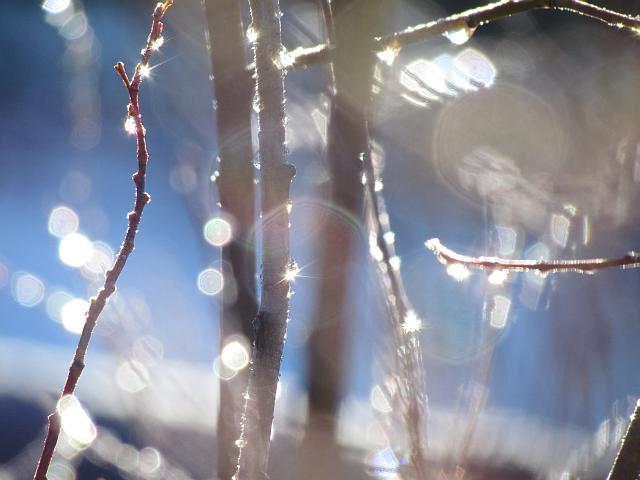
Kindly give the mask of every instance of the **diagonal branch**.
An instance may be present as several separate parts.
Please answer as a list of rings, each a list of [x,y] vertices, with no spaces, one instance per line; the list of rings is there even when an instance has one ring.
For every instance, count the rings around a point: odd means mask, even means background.
[[[640,473],[640,399],[637,403],[629,425],[618,452],[613,466],[606,480],[624,480],[637,478]]]
[[[92,333],[99,316],[104,308],[108,299],[116,291],[116,283],[126,263],[128,257],[134,249],[134,241],[145,205],[150,201],[150,196],[145,191],[145,179],[148,157],[144,128],[139,108],[138,95],[143,78],[148,72],[148,65],[153,52],[159,47],[163,27],[162,18],[174,1],[167,0],[163,3],[158,3],[153,12],[151,30],[137,66],[132,81],[128,77],[123,62],[117,62],[115,69],[122,79],[129,95],[127,129],[136,135],[138,168],[132,177],[136,189],[134,209],[128,215],[128,227],[118,255],[111,269],[106,272],[103,286],[96,296],[91,299],[89,308],[85,316],[85,324],[78,342],[77,348],[60,398],[73,394],[84,367],[85,356]],[[48,416],[48,430],[35,474],[33,480],[46,480],[47,472],[54,453],[62,425],[60,415],[57,409]]]
[[[632,251],[621,257],[609,259],[599,258],[575,260],[555,260],[551,261],[535,260],[516,260],[493,257],[473,257],[460,254],[446,247],[437,238],[433,238],[424,243],[427,247],[434,252],[440,262],[446,265],[461,265],[467,268],[523,272],[534,271],[543,274],[564,272],[585,273],[590,273],[609,268],[640,268],[640,254]]]

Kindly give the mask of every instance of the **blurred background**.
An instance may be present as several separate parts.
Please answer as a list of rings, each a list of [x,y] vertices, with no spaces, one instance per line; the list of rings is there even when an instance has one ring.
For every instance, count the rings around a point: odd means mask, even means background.
[[[469,460],[469,478],[604,478],[640,392],[636,363],[640,362],[639,277],[637,271],[606,271],[593,276],[514,274],[501,278],[447,271],[423,245],[432,236],[463,254],[538,259],[561,259],[620,256],[640,244],[640,131],[638,127],[640,69],[638,37],[565,12],[531,12],[494,23],[469,36],[463,32],[406,47],[392,63],[382,57],[375,70],[371,130],[403,277],[421,327],[429,410],[429,456],[437,465],[462,452]],[[125,132],[127,93],[111,67],[121,59],[131,72],[148,33],[153,1],[48,0],[41,2],[5,2],[1,19],[0,182],[0,480],[31,478],[44,436],[47,415],[57,401],[81,328],[88,299],[96,293],[122,239],[134,195],[135,140]],[[233,223],[220,213],[215,182],[217,175],[216,111],[202,4],[195,0],[178,0],[165,21],[164,41],[140,93],[150,155],[147,189],[153,199],[144,214],[135,250],[94,333],[77,396],[78,432],[63,435],[50,479],[213,479],[218,382],[247,367],[249,343],[240,338],[232,350],[219,352],[218,317],[222,281],[219,249],[233,234]],[[318,279],[316,237],[324,221],[335,215],[363,239],[353,266],[345,389],[339,417],[339,438],[355,478],[396,478],[401,459],[389,444],[383,425],[393,410],[379,386],[387,374],[390,343],[374,269],[368,257],[366,225],[328,205],[323,187],[328,177],[324,152],[330,96],[326,66],[316,65],[287,74],[288,152],[297,172],[292,189],[291,243],[298,267],[277,403],[272,460],[273,478],[286,478],[293,459],[286,448],[300,439],[306,417],[306,348]],[[323,42],[322,18],[314,1],[281,0],[284,43],[289,50]],[[396,0],[384,27],[387,33],[482,4],[468,1]],[[601,5],[631,14],[640,14],[640,1],[601,1]]]

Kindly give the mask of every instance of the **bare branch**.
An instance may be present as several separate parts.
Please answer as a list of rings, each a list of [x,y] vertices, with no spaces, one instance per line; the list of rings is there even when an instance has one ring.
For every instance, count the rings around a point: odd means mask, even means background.
[[[173,2],[168,0],[163,3],[158,3],[153,12],[151,31],[132,80],[130,81],[122,62],[118,62],[114,68],[121,78],[128,92],[130,101],[127,108],[129,117],[133,119],[135,128],[131,133],[135,133],[137,140],[137,156],[138,168],[132,177],[136,190],[134,208],[128,215],[128,227],[118,255],[111,269],[106,272],[103,286],[96,296],[91,299],[85,322],[69,372],[60,398],[74,393],[79,378],[84,368],[85,356],[92,333],[99,316],[104,308],[108,299],[116,291],[116,284],[129,256],[134,249],[134,241],[145,205],[150,201],[150,196],[145,191],[145,177],[148,160],[145,133],[139,108],[138,93],[152,53],[156,48],[163,29],[162,18]],[[48,416],[48,430],[35,474],[33,480],[46,480],[47,472],[54,453],[62,425],[60,415],[57,409]]]
[[[421,42],[432,37],[440,36],[448,32],[459,30],[467,30],[471,35],[477,27],[518,14],[534,10],[547,9],[554,9],[574,13],[594,19],[613,27],[630,31],[636,34],[640,33],[640,18],[600,7],[580,0],[503,0],[456,14],[430,22],[410,27],[402,31],[374,39],[376,52],[388,49],[398,50],[409,44]],[[306,67],[319,62],[325,62],[329,60],[331,47],[327,45],[320,45],[307,49],[301,50],[295,57],[293,61],[293,67]]]
[[[221,247],[224,279],[220,315],[220,350],[224,348],[233,336],[241,333],[249,342],[253,341],[252,323],[257,312],[255,266],[256,257],[253,242],[255,215],[255,194],[251,120],[254,80],[245,73],[246,57],[246,38],[242,26],[241,3],[236,0],[206,0],[204,3],[209,34],[209,49],[217,107],[215,112],[220,176],[216,180],[221,210],[232,219],[234,233],[230,242]],[[217,472],[219,480],[230,480],[236,471],[238,455],[237,440],[240,434],[238,419],[244,406],[242,395],[247,386],[249,368],[240,371],[231,379],[219,379],[220,394],[216,434],[217,452]]]
[[[610,259],[597,258],[593,259],[544,261],[540,260],[520,260],[504,259],[496,257],[473,257],[459,254],[443,245],[438,238],[433,238],[424,243],[427,247],[434,252],[440,262],[446,265],[461,265],[467,268],[490,270],[514,271],[519,272],[534,271],[543,274],[565,272],[590,273],[609,268],[635,268],[640,267],[640,255],[632,251],[622,257]]]
[[[637,478],[640,473],[640,399],[636,406],[626,433],[623,439],[615,460],[614,464],[606,480],[624,480]]]
[[[431,37],[441,35],[447,32],[463,29],[473,31],[478,27],[496,20],[507,18],[515,14],[541,9],[555,9],[575,13],[595,19],[613,27],[630,30],[639,34],[640,24],[640,18],[634,17],[596,6],[580,0],[503,0],[424,24],[411,27],[399,32],[376,39],[378,47],[380,51],[390,48],[398,49],[408,44],[419,42]]]
[[[284,83],[283,71],[277,64],[282,51],[279,0],[250,0],[252,26],[257,35],[254,44],[256,80],[256,91],[259,109],[259,149],[261,185],[261,209],[263,222],[262,237],[262,285],[260,309],[254,323],[255,338],[240,439],[238,443],[240,450],[236,480],[258,480],[267,478],[268,456],[276,393],[289,313],[290,269],[292,265],[289,240],[289,191],[295,168],[286,162],[285,136]]]
[[[427,443],[427,433],[425,428],[428,398],[426,394],[425,375],[420,344],[421,323],[412,308],[396,261],[394,242],[389,240],[393,235],[389,222],[382,190],[375,188],[379,181],[369,149],[362,157],[364,169],[369,214],[372,223],[370,247],[372,255],[377,261],[387,301],[399,366],[398,377],[404,384],[396,388],[395,396],[399,400],[402,416],[409,439],[410,452],[409,459],[416,480],[426,478],[427,468],[424,449]]]

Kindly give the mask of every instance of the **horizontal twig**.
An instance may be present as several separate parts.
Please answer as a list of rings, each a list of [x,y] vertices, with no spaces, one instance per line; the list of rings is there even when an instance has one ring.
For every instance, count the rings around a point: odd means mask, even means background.
[[[505,259],[497,257],[473,257],[460,254],[446,247],[437,238],[433,238],[424,243],[428,248],[433,251],[440,262],[446,265],[458,264],[468,268],[491,270],[498,270],[522,272],[533,271],[546,274],[563,272],[590,273],[609,268],[635,268],[640,267],[640,255],[636,252],[630,252],[621,257],[609,259],[600,258],[575,260],[555,260],[551,261],[537,260],[523,260]]]
[[[399,49],[406,45],[422,41],[428,38],[464,28],[472,33],[479,26],[517,14],[533,10],[546,9],[555,9],[579,14],[602,22],[610,26],[630,30],[640,34],[640,18],[605,9],[580,0],[503,0],[430,22],[412,27],[383,37],[376,38],[377,46],[380,51],[390,48]]]
[[[497,2],[418,25],[384,36],[375,38],[375,50],[380,52],[389,49],[398,50],[407,45],[419,42],[457,30],[465,30],[471,35],[477,27],[520,13],[536,10],[560,10],[574,13],[594,19],[604,23],[611,27],[623,29],[636,33],[640,33],[640,18],[604,8],[579,0],[503,0]],[[324,63],[330,58],[332,47],[328,45],[320,45],[313,47],[294,51],[293,58],[288,68],[307,67],[316,63]]]

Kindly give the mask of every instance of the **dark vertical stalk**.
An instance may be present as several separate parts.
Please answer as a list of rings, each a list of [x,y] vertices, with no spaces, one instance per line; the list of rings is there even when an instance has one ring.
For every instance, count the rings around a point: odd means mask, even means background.
[[[221,253],[223,264],[224,285],[220,322],[220,350],[224,347],[232,336],[240,334],[252,342],[252,322],[256,315],[255,254],[252,237],[255,219],[255,198],[253,176],[253,153],[251,139],[252,79],[246,72],[245,38],[241,15],[240,4],[237,0],[204,0],[208,28],[216,103],[218,154],[220,161],[217,183],[222,211],[232,220],[234,232],[231,242],[223,247]],[[217,474],[220,479],[229,480],[235,472],[239,452],[236,442],[240,434],[239,423],[243,405],[242,394],[247,386],[248,370],[244,369],[230,380],[220,380],[219,409],[217,427]]]
[[[261,305],[255,322],[255,337],[249,382],[239,444],[240,452],[236,480],[258,480],[267,478],[269,447],[276,393],[289,311],[289,279],[287,273],[291,267],[289,236],[289,215],[288,211],[290,183],[295,173],[294,167],[286,162],[285,139],[284,78],[279,61],[282,51],[279,1],[275,0],[250,0],[252,27],[257,36],[254,43],[256,86],[256,92],[259,109],[259,147],[261,186],[262,245]]]
[[[353,217],[362,219],[363,190],[361,181],[363,167],[360,155],[368,149],[367,113],[371,100],[371,89],[375,59],[373,38],[380,32],[382,0],[334,0],[331,4],[331,11],[324,1],[322,6],[327,32],[333,47],[332,60],[335,88],[329,122],[327,151],[329,170],[329,202],[332,208],[345,212]],[[338,455],[335,447],[336,423],[344,374],[345,340],[348,336],[349,284],[352,278],[357,232],[343,221],[330,217],[326,222],[318,240],[321,282],[317,296],[312,330],[309,341],[309,422],[306,438],[306,450],[309,454],[309,461],[313,461],[314,451],[326,456],[323,463],[329,469],[335,462],[330,455]]]

